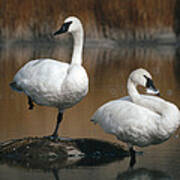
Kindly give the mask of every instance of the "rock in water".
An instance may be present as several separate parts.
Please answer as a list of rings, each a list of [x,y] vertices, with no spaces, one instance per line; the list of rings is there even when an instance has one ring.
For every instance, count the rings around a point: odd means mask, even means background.
[[[19,165],[27,168],[40,169],[61,169],[59,168],[75,165],[96,165],[105,163],[110,162],[114,160],[122,159],[130,154],[123,149],[121,145],[109,142],[93,139],[85,139],[85,138],[66,140],[61,140],[53,141],[49,139],[44,137],[40,138],[36,137],[27,137],[29,138],[16,139],[4,142],[0,144],[0,163],[6,163],[12,165]]]

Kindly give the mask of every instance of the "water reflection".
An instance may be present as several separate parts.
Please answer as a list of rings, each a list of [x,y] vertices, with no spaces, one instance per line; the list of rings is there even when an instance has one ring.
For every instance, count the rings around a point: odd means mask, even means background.
[[[172,177],[170,176],[166,173],[162,171],[155,170],[151,170],[144,168],[139,168],[137,169],[129,169],[124,172],[117,174],[116,180],[135,180],[133,179],[141,180],[139,179],[146,180],[156,180],[154,179],[163,180],[172,180]],[[54,169],[52,172],[54,177],[54,180],[60,180],[61,178],[61,172],[60,174],[59,170]],[[86,177],[84,177],[82,178],[80,173],[79,175],[79,179],[82,179]],[[106,177],[103,178],[106,179]]]
[[[89,180],[93,178],[97,180],[105,180],[103,179],[110,180],[112,179],[117,180],[126,180],[139,179],[146,180],[146,179],[150,180],[159,179],[166,180],[175,179],[170,175],[166,172],[162,170],[143,168],[145,167],[134,168],[136,169],[131,169],[127,168],[125,162],[121,161],[123,162],[117,161],[119,162],[109,163],[111,164],[106,164],[106,166],[92,167],[85,167],[79,166],[73,167],[66,169],[53,169],[49,171],[29,170],[24,171],[21,169],[6,167],[8,175],[3,173],[2,172],[1,177],[6,177],[3,179],[9,179],[11,178],[20,180],[26,178],[26,180],[28,180],[32,179],[32,177],[36,179],[51,179],[55,180],[66,179],[85,179]],[[1,169],[5,168],[1,166]],[[33,176],[32,174],[33,171]]]
[[[180,107],[180,97],[179,93],[180,87],[179,64],[180,54],[179,48],[169,47],[137,47],[97,48],[86,45],[84,55],[84,65],[90,77],[90,90],[87,96],[78,104],[74,107],[68,110],[61,125],[60,129],[62,136],[66,136],[74,138],[83,137],[104,139],[105,140],[116,141],[113,136],[107,134],[98,126],[96,126],[90,122],[90,118],[97,108],[104,103],[109,100],[115,99],[126,95],[126,81],[129,74],[132,70],[139,67],[143,67],[150,71],[153,76],[156,85],[161,91],[162,97],[173,102]],[[9,83],[12,79],[16,71],[25,63],[32,59],[43,57],[50,57],[56,59],[63,59],[69,62],[71,55],[71,47],[64,47],[45,44],[35,45],[20,44],[13,46],[0,46],[0,113],[1,117],[0,126],[0,141],[15,138],[19,138],[27,136],[42,136],[50,134],[54,128],[56,121],[56,110],[46,107],[36,106],[33,111],[28,111],[27,101],[26,97],[13,91],[9,87]],[[146,154],[138,159],[132,174],[137,174],[140,178],[143,173],[147,175],[156,174],[168,179],[168,175],[144,168],[140,167],[150,167],[151,170],[155,163],[157,169],[162,169],[170,175],[174,174],[174,177],[178,177],[179,165],[180,162],[178,160],[180,155],[177,150],[180,148],[179,140],[171,139],[165,143],[154,148],[150,147],[142,151],[148,152],[153,157],[150,157]],[[124,160],[97,166],[92,166],[78,165],[77,168],[60,169],[59,173],[55,173],[55,179],[58,178],[57,174],[62,177],[77,179],[105,179],[120,179],[125,176],[127,179],[130,172],[126,172],[129,165],[129,158],[125,158]],[[2,165],[0,169],[1,178],[6,171],[6,179],[23,179],[25,176],[27,180],[32,176],[25,172],[19,169],[18,170]],[[51,175],[33,171],[33,177],[47,179],[51,179]],[[171,169],[168,165],[173,163],[175,163]]]
[[[163,180],[168,180],[172,179],[171,176],[170,176],[164,172],[163,171],[151,170],[144,168],[140,168],[133,170],[129,170],[125,172],[121,173],[117,176],[117,180],[128,180],[139,179],[146,180],[144,179],[153,180],[158,179],[158,180],[162,179]]]

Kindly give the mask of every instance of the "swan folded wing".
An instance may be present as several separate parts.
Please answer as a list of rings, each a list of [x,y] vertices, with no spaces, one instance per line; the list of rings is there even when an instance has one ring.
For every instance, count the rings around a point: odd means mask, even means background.
[[[153,102],[153,103],[157,102],[156,103],[160,104],[161,114],[161,120],[159,117],[159,126],[160,126],[165,130],[170,133],[171,133],[177,129],[179,127],[180,123],[180,112],[177,106],[174,104],[170,102],[156,96],[143,95],[143,98],[148,99],[148,100]]]
[[[85,70],[82,66],[76,65],[74,65],[69,67],[67,76],[65,77],[61,90],[61,94],[63,97],[64,101],[63,106],[66,107],[70,107],[75,104],[82,100],[83,97],[87,94],[88,90],[88,83],[89,83],[87,74]]]
[[[13,81],[17,84],[17,87],[23,91],[29,96],[33,99],[35,99],[37,104],[45,104],[47,103],[47,99],[50,101],[56,99],[58,94],[60,90],[61,85],[67,73],[67,72],[69,65],[65,63],[60,62],[53,60],[46,59],[42,60],[35,60],[31,61],[18,71]]]
[[[156,133],[157,129],[156,122],[160,117],[159,115],[143,107],[136,105],[129,101],[116,100],[108,103],[107,103],[98,109],[92,118],[95,122],[99,124],[105,131],[105,132],[116,135],[118,139],[119,139],[125,142],[130,142],[133,144],[141,143],[138,145],[143,146],[145,146],[148,139]]]

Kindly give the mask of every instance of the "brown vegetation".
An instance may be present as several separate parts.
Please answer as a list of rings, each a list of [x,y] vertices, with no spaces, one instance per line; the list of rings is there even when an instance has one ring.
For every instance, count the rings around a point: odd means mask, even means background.
[[[88,40],[104,39],[132,41],[133,40],[149,40],[164,39],[173,41],[175,37],[174,31],[179,35],[179,30],[178,26],[179,22],[178,7],[178,0],[168,0],[164,1],[160,0],[114,0],[110,1],[106,0],[75,0],[43,0],[39,1],[35,0],[0,0],[0,36],[1,40],[24,40],[29,41],[43,39],[52,40],[52,32],[56,30],[67,16],[72,15],[78,16],[83,22],[86,32],[86,36]]]

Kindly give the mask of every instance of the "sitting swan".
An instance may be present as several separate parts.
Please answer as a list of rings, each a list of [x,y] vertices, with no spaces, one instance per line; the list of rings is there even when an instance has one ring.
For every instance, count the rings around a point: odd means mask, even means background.
[[[10,86],[15,90],[20,92],[24,92],[28,97],[29,103],[29,109],[33,109],[33,102],[40,105],[55,107],[59,110],[56,127],[51,137],[55,139],[59,136],[57,135],[59,125],[62,119],[64,110],[71,107],[80,101],[87,94],[88,90],[88,77],[86,72],[82,65],[83,36],[84,34],[82,25],[79,19],[75,17],[69,17],[65,19],[63,26],[53,35],[57,35],[63,33],[68,32],[72,33],[74,42],[74,47],[73,51],[71,64],[66,63],[57,61],[52,59],[39,59],[33,60],[24,65],[16,74]]]
[[[122,141],[128,144],[130,152],[131,157],[136,155],[133,149],[133,144],[142,147],[154,144],[158,144],[166,141],[179,126],[180,124],[180,112],[178,108],[173,104],[161,98],[156,96],[144,95],[140,95],[136,88],[139,84],[140,85],[147,88],[147,93],[155,94],[159,94],[159,91],[155,87],[153,83],[151,75],[144,69],[137,69],[131,73],[128,79],[127,86],[129,96],[124,97],[117,100],[110,101],[99,108],[92,117],[92,121],[99,124],[103,128],[105,132],[115,135],[117,139]]]

